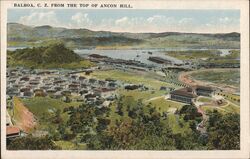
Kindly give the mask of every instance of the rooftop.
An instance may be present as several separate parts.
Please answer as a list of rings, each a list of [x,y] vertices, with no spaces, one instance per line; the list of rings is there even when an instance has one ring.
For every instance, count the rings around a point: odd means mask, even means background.
[[[20,129],[18,127],[14,126],[7,126],[6,131],[7,136],[8,135],[15,134],[20,132]]]
[[[198,96],[193,93],[193,89],[191,88],[180,88],[182,89],[175,90],[170,93],[171,94],[183,96],[193,98],[194,98]]]
[[[196,89],[205,90],[209,91],[213,91],[213,88],[212,87],[202,86],[196,86]]]

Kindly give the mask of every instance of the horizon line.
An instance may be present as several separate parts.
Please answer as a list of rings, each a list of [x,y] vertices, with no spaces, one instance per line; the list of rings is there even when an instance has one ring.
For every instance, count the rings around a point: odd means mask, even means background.
[[[31,27],[33,28],[47,26],[53,28],[71,29],[83,29],[95,32],[103,32],[120,33],[124,33],[141,34],[155,34],[170,33],[174,33],[191,34],[230,34],[234,33],[241,34],[241,33],[236,31],[228,32],[202,32],[204,33],[200,32],[194,32],[178,31],[171,31],[155,32],[133,32],[121,31],[117,31],[101,30],[93,30],[85,28],[77,28],[61,27],[48,25],[44,24],[46,25],[28,25],[16,22],[7,22],[7,24],[18,24]]]

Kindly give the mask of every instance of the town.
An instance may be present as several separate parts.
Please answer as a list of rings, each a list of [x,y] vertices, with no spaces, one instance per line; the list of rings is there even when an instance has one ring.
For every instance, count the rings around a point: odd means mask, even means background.
[[[117,81],[110,79],[106,79],[105,81],[99,80],[92,78],[85,78],[87,77],[77,75],[68,71],[60,70],[32,70],[21,68],[12,69],[8,70],[7,74],[8,80],[8,86],[7,90],[8,98],[15,96],[23,98],[29,98],[35,96],[46,96],[48,95],[53,98],[58,98],[65,97],[72,94],[76,97],[75,100],[82,101],[86,99],[86,102],[90,102],[92,104],[100,103],[98,97],[102,97],[105,99],[110,99],[112,100],[115,96],[114,92],[118,85]],[[92,70],[84,70],[81,72],[85,72],[85,74],[89,74]],[[84,96],[85,98],[80,98]]]
[[[206,26],[204,22],[209,21],[213,12],[206,10],[204,15],[204,20],[196,16],[198,12],[202,15],[204,11],[193,11],[177,10],[130,10],[121,12],[115,9],[109,10],[97,10],[58,11],[61,9],[48,12],[51,17],[58,17],[58,23],[52,24],[21,23],[29,20],[29,13],[17,10],[8,12],[9,19],[7,26],[6,82],[5,93],[6,101],[3,106],[6,111],[6,150],[159,150],[240,150],[240,139],[241,83],[241,35],[237,30],[227,33],[214,33],[202,28],[198,34],[192,27],[186,27],[189,15]],[[31,13],[32,17],[40,16],[34,20],[42,23],[47,11]],[[134,6],[123,4],[104,4],[103,8],[125,7],[130,8]],[[216,14],[215,17],[220,21],[227,15],[223,9],[223,14]],[[170,14],[177,21],[169,26]],[[54,3],[54,8],[62,5]],[[81,6],[86,8],[88,4]]]
[[[117,90],[121,89],[128,90],[137,90],[144,91],[151,90],[155,91],[155,89],[148,87],[143,84],[130,83],[119,80],[112,79],[112,77],[106,78],[104,80],[95,78],[91,76],[92,72],[103,70],[119,70],[127,71],[129,70],[143,72],[156,72],[166,79],[169,79],[166,77],[173,75],[175,71],[191,70],[189,68],[195,68],[195,66],[191,66],[189,62],[185,62],[185,65],[181,64],[177,64],[173,61],[151,56],[148,60],[156,63],[156,65],[151,65],[132,60],[113,59],[106,56],[96,54],[92,54],[87,57],[90,61],[95,62],[97,66],[85,69],[76,69],[72,70],[68,69],[31,69],[22,67],[10,68],[7,69],[7,103],[8,109],[13,109],[13,97],[17,97],[23,99],[37,97],[48,97],[54,99],[60,100],[67,103],[74,102],[83,102],[89,105],[100,108],[103,107],[109,107],[114,101],[118,99],[120,95]],[[197,100],[201,97],[210,97],[215,96],[217,105],[225,104],[225,99],[222,97],[218,98],[218,92],[222,92],[222,90],[218,88],[195,85],[195,86],[184,84],[172,80],[166,80],[174,85],[171,87],[161,86],[160,90],[166,92],[165,99],[183,103],[195,105],[203,116],[203,119],[201,123],[197,125],[197,129],[203,133],[207,133],[204,124],[207,119],[205,112],[199,107],[202,103]],[[24,131],[14,125],[10,116],[7,112],[7,138],[10,139],[18,137],[18,136],[28,134]],[[178,109],[173,109],[170,111],[174,112]]]

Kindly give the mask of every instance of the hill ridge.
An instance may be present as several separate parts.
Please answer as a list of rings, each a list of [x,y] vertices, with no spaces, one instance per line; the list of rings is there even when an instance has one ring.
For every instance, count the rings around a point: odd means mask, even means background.
[[[8,35],[7,39],[8,43],[8,46],[46,46],[52,42],[53,43],[59,41],[65,44],[65,46],[72,48],[116,48],[158,48],[175,47],[198,48],[210,48],[214,49],[219,48],[235,48],[240,49],[240,34],[236,32],[228,33],[191,33],[173,32],[151,33],[138,33],[122,32],[100,31],[95,31],[84,28],[75,29],[73,28],[69,29],[65,28],[53,27],[48,25],[36,26],[30,26],[17,23],[7,23]]]

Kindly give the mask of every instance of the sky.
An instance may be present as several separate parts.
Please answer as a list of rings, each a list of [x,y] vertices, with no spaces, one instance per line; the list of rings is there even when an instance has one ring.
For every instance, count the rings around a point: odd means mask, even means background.
[[[77,28],[84,28],[96,31],[130,32],[183,32],[206,33],[217,33],[240,32],[240,10],[165,10],[161,9],[153,10],[136,10],[100,9],[97,10],[63,9],[8,9],[7,22],[15,22],[31,26],[49,25],[54,27]]]

